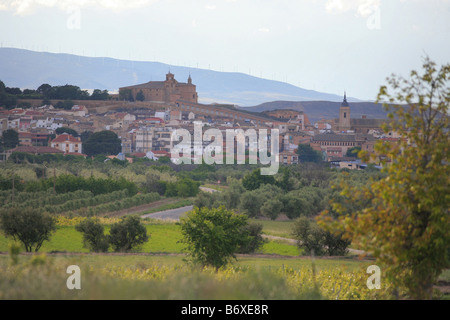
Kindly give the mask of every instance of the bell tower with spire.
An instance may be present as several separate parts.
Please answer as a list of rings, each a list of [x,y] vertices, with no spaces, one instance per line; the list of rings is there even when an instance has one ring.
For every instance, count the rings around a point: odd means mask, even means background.
[[[342,103],[341,104],[339,114],[339,123],[338,130],[341,131],[345,131],[350,130],[351,125],[350,124],[350,107],[347,101],[346,94],[346,92],[344,92],[344,98]]]

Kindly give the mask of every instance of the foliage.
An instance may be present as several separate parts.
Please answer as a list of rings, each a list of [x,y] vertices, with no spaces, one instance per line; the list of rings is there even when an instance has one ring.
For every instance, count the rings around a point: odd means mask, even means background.
[[[55,133],[59,135],[64,133],[69,134],[75,137],[78,137],[79,135],[77,131],[71,128],[64,127],[60,127],[55,130]]]
[[[263,237],[262,235],[263,231],[263,225],[259,223],[248,223],[246,227],[248,233],[249,239],[249,240],[240,245],[240,246],[237,250],[238,253],[245,254],[249,254],[254,253],[264,245],[262,244],[266,243],[266,241]]]
[[[116,133],[111,131],[105,130],[104,131],[96,132],[89,136],[89,137],[83,144],[83,152],[89,156],[102,155],[117,155],[121,150],[121,141],[118,137]]]
[[[209,208],[205,207],[201,208],[194,207],[194,209],[188,213],[186,217],[181,219],[181,230],[183,237],[182,242],[187,245],[187,249],[193,261],[199,263],[203,266],[211,266],[217,269],[227,264],[231,259],[235,258],[235,254],[241,246],[246,245],[249,240],[248,230],[246,227],[248,223],[246,215],[239,215],[222,207],[216,208]]]
[[[282,202],[277,199],[269,199],[262,205],[261,210],[262,215],[274,220],[278,217],[280,213],[283,208],[283,206]]]
[[[49,240],[52,233],[56,230],[54,219],[46,213],[43,213],[37,208],[26,207],[28,208],[20,208],[3,209],[0,213],[0,229],[4,232],[5,236],[14,238],[13,240],[22,242],[27,252],[38,251],[42,245],[44,241]]]
[[[387,176],[371,183],[368,187],[356,188],[343,184],[341,195],[351,201],[368,204],[364,208],[353,212],[338,203],[333,203],[333,209],[339,216],[334,220],[325,211],[321,218],[321,223],[329,228],[342,231],[362,249],[371,254],[377,259],[377,263],[384,266],[384,275],[398,288],[408,290],[409,296],[415,299],[431,299],[433,285],[442,270],[448,266],[448,252],[450,245],[449,184],[450,170],[448,165],[449,147],[449,125],[448,108],[450,100],[450,90],[448,83],[450,72],[450,64],[438,68],[429,58],[424,58],[423,73],[412,71],[408,80],[395,75],[387,79],[393,93],[385,86],[381,86],[377,100],[385,102],[391,121],[384,129],[386,133],[391,130],[399,134],[401,139],[393,143],[378,141],[375,147],[375,154],[370,158],[364,151],[360,153],[364,160],[380,161]]]
[[[81,222],[77,225],[76,225],[75,229],[83,234],[83,243],[84,247],[94,252],[107,252],[109,247],[108,237],[104,233],[104,226],[99,222],[95,219],[91,218],[90,219],[86,219]]]
[[[4,131],[3,130],[1,141],[5,149],[10,149],[14,148],[19,145],[19,136],[18,132],[13,129],[8,129]]]
[[[318,151],[314,150],[310,145],[303,144],[299,144],[298,146],[297,153],[299,156],[299,161],[302,162],[314,162],[316,163],[322,161],[322,154]]]
[[[242,184],[246,190],[251,190],[249,191],[258,189],[261,185],[266,184],[275,184],[275,179],[273,176],[269,175],[261,175],[261,169],[256,169],[244,176],[242,180]]]
[[[127,216],[123,218],[122,217],[121,221],[112,225],[108,239],[114,250],[115,251],[128,252],[137,246],[141,245],[149,240],[146,228],[143,226],[140,218],[136,216]]]
[[[351,241],[342,238],[342,234],[334,234],[320,227],[315,221],[303,216],[297,219],[294,224],[292,231],[292,235],[297,239],[297,244],[300,249],[305,249],[305,253],[309,255],[316,255],[320,256],[326,253],[331,256],[336,255],[344,255],[347,253],[347,249],[351,242]]]
[[[358,153],[361,151],[361,147],[357,146],[356,147],[352,147],[347,150],[346,155],[348,157],[353,157],[357,158],[358,157]]]

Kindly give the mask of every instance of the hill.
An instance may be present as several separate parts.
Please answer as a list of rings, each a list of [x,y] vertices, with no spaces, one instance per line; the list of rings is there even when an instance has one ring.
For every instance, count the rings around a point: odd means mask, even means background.
[[[186,82],[190,74],[199,94],[199,103],[227,103],[242,106],[253,106],[269,101],[281,100],[298,101],[341,101],[342,97],[337,95],[308,90],[283,82],[264,79],[241,73],[231,72],[221,72],[209,70],[169,65],[160,62],[123,60],[103,57],[89,57],[60,53],[37,52],[28,50],[12,48],[0,48],[0,79],[9,87],[35,89],[45,82],[53,86],[69,84],[76,85],[83,89],[99,89],[114,92],[120,87],[144,83],[150,81],[159,81],[165,79],[165,74],[170,70],[179,82]],[[359,101],[350,97],[348,101]]]
[[[248,111],[255,112],[261,112],[282,109],[289,109],[306,112],[311,122],[324,118],[326,119],[339,118],[339,108],[342,102],[322,101],[274,101],[260,104],[256,106],[241,108]],[[372,102],[350,102],[351,112],[351,118],[360,118],[365,115],[368,118],[375,118],[382,119],[386,118],[387,113],[383,108],[381,104],[377,104]]]

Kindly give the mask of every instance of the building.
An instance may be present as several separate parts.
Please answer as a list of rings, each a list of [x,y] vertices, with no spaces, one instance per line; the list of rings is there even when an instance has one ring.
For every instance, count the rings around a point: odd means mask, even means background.
[[[196,103],[198,102],[198,95],[196,91],[196,87],[192,82],[191,76],[188,77],[187,83],[183,83],[179,82],[174,78],[174,74],[169,72],[166,76],[166,81],[152,81],[142,84],[119,88],[119,95],[130,95],[135,100],[140,100],[139,98],[143,99],[143,101],[160,102],[172,104],[181,99],[185,101]]]
[[[311,141],[311,146],[320,147],[321,151],[326,153],[328,161],[332,161],[336,158],[340,158],[344,157],[349,149],[355,147],[359,147],[363,150],[369,152],[373,152],[376,139],[372,135],[364,134],[345,134],[325,133],[323,134],[319,134],[314,136]]]
[[[390,122],[388,119],[371,119],[364,116],[360,118],[356,119],[351,119],[351,109],[346,97],[346,93],[344,93],[344,98],[341,104],[339,112],[339,119],[334,119],[334,121],[331,125],[333,130],[336,132],[346,132],[359,133],[366,134],[372,131],[379,131],[383,124]]]
[[[59,135],[56,135],[58,136],[54,139],[50,141],[50,146],[53,148],[59,149],[65,153],[82,153],[82,143],[80,138],[78,137],[73,137],[72,135],[68,134],[63,134]]]

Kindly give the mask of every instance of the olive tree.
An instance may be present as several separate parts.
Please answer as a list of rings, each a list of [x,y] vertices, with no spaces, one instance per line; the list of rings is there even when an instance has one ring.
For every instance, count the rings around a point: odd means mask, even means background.
[[[0,212],[0,227],[6,237],[12,237],[14,241],[19,241],[24,245],[26,252],[37,252],[41,247],[44,241],[49,240],[52,233],[56,230],[55,221],[48,213],[42,212],[37,208],[28,207],[22,208],[13,207],[15,208],[5,209]]]

